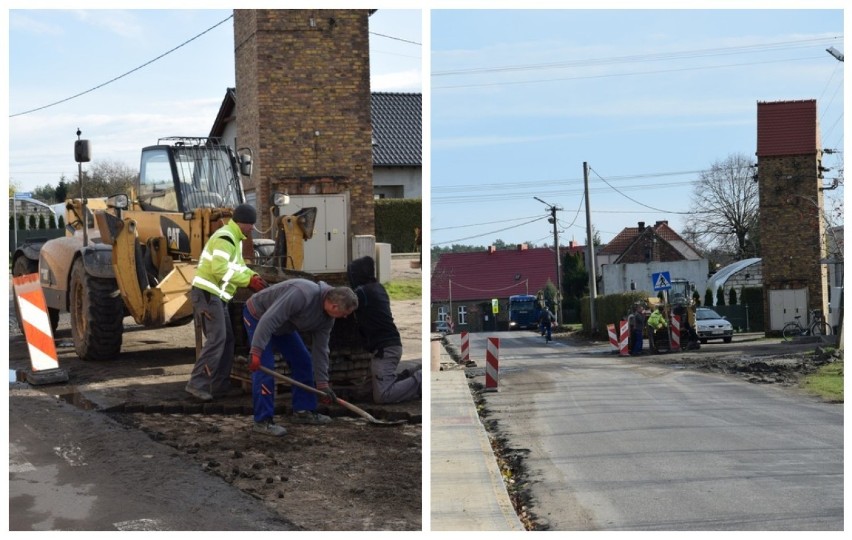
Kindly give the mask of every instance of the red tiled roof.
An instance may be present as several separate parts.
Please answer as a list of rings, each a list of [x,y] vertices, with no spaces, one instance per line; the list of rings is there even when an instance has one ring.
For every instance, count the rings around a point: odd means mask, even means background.
[[[797,101],[758,102],[757,113],[757,157],[799,155],[810,155],[816,153],[820,145],[817,119],[816,100]]]
[[[666,221],[659,221],[652,225],[645,226],[645,230],[649,228],[653,229],[656,235],[670,244],[683,254],[685,258],[690,260],[700,256],[697,250],[670,227]],[[640,236],[639,226],[635,227],[628,227],[624,229],[617,235],[605,246],[596,252],[599,255],[622,255],[636,240]]]
[[[450,296],[450,282],[452,282],[452,301],[481,300],[491,298],[504,298],[516,294],[534,294],[547,284],[548,278],[555,286],[556,282],[556,260],[554,252],[551,248],[532,248],[524,250],[498,250],[490,253],[486,251],[463,253],[448,253],[442,254],[432,273],[431,284],[431,301],[447,301]],[[576,246],[572,248],[560,246],[563,257],[567,253],[583,253],[584,246]]]

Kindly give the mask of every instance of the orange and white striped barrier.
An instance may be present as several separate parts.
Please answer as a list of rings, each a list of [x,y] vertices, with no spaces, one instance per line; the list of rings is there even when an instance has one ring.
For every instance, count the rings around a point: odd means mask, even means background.
[[[619,348],[618,336],[616,332],[616,328],[614,324],[608,324],[607,328],[609,340],[613,352],[618,352]]]
[[[469,333],[465,331],[461,331],[461,353],[462,361],[466,363],[470,361],[469,338]]]
[[[628,348],[629,338],[629,334],[628,321],[624,320],[620,322],[619,356],[629,356]]]
[[[28,347],[31,364],[32,372],[40,375],[35,377],[28,377],[28,381],[32,384],[42,384],[50,382],[63,382],[68,380],[67,375],[59,369],[58,357],[55,345],[44,295],[38,280],[38,274],[34,273],[12,278],[18,307],[18,313]]]
[[[487,337],[486,361],[485,380],[485,391],[497,391],[499,374],[498,366],[499,356],[499,338]]]
[[[681,347],[680,343],[681,341],[681,325],[680,316],[675,315],[671,317],[671,351],[676,352],[680,351]]]

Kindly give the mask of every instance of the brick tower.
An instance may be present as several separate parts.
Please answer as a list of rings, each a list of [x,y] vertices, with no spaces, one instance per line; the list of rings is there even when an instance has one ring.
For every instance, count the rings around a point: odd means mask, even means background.
[[[288,9],[284,10],[234,10],[234,28],[238,131],[238,146],[252,148],[254,155],[254,173],[244,186],[248,192],[255,191],[257,209],[270,208],[273,191],[304,195],[349,193],[349,234],[371,236],[374,232],[368,20],[371,10]],[[259,227],[270,227],[270,215],[259,210]]]
[[[802,324],[808,323],[808,310],[819,309],[827,316],[828,284],[828,268],[820,261],[826,257],[821,164],[822,157],[815,99],[799,101],[759,102],[757,109],[757,148],[760,207],[760,228],[764,286],[764,313],[767,333],[780,330],[784,324],[800,314]]]

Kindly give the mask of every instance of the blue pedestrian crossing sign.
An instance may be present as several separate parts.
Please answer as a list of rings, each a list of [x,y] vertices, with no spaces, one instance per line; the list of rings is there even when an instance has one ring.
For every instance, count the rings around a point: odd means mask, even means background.
[[[653,290],[656,291],[668,290],[671,289],[671,280],[669,272],[661,272],[657,273],[652,273]]]

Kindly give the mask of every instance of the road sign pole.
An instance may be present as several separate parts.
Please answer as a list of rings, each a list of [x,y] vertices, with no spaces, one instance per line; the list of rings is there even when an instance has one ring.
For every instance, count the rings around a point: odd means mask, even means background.
[[[18,233],[17,221],[18,223],[17,216],[17,199],[13,197],[12,203],[13,201],[14,227],[14,244],[13,249],[17,249],[18,243],[18,238],[17,231]]]

